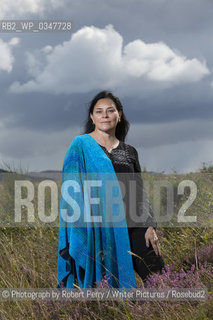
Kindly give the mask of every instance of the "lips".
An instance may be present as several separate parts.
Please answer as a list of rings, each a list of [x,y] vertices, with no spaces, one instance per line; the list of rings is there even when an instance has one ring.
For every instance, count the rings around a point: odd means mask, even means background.
[[[106,122],[101,122],[104,123],[109,123],[109,121],[104,121]]]

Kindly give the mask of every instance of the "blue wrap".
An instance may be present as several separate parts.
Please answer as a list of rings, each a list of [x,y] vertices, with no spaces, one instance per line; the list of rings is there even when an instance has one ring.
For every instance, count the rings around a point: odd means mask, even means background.
[[[111,161],[93,137],[88,134],[84,134],[75,137],[70,146],[65,156],[63,167],[59,223],[58,258],[57,287],[74,288],[77,280],[77,285],[82,288],[94,287],[99,284],[102,279],[105,275],[111,288],[136,288],[136,282],[134,272],[129,239],[121,190],[119,184],[114,168]]]

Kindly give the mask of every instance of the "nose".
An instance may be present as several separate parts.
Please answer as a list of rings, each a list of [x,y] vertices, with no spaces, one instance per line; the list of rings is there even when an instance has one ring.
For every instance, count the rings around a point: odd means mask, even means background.
[[[107,110],[104,110],[103,113],[103,117],[107,117],[105,116],[109,117],[108,116]]]

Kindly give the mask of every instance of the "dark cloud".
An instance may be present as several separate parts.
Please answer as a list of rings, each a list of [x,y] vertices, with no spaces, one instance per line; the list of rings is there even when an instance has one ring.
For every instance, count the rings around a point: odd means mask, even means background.
[[[163,123],[181,121],[181,120],[200,119],[213,120],[213,110],[212,106],[213,94],[213,89],[208,85],[199,83],[197,84],[191,84],[167,89],[163,91],[157,91],[156,94],[144,98],[138,99],[138,97],[125,98],[124,102],[126,106],[126,112],[130,121],[130,122],[151,123]]]
[[[30,129],[34,131],[52,132],[59,131],[66,129],[82,122],[86,116],[85,112],[86,110],[86,104],[87,98],[82,96],[75,97],[75,94],[71,97],[59,95],[56,96],[48,94],[28,93],[21,95],[14,95],[10,94],[9,97],[3,97],[8,108],[0,109],[1,119],[5,119],[7,128],[21,128],[19,127]]]

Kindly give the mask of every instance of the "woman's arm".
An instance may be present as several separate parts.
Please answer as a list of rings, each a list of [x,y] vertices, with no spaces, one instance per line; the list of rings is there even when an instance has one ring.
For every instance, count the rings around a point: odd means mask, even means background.
[[[141,169],[139,161],[138,154],[137,150],[134,147],[135,151],[135,160],[136,158],[135,167],[135,172],[137,172],[136,178],[137,182],[137,199],[138,199],[143,202],[142,203],[142,208],[147,211],[148,218],[145,223],[146,228],[145,237],[146,245],[148,248],[150,244],[150,242],[152,246],[154,251],[155,251],[156,255],[161,255],[161,251],[158,237],[156,233],[157,223],[154,216],[154,213],[151,207],[148,196],[144,187],[143,180],[141,174]],[[144,199],[143,197],[144,194]]]
[[[136,194],[137,204],[137,209],[138,215],[142,215],[146,214],[146,219],[144,222],[145,227],[149,227],[150,226],[154,228],[156,231],[157,225],[157,223],[154,216],[154,213],[149,201],[149,198],[145,189],[143,180],[141,174],[141,168],[140,164],[137,150],[133,147],[133,148],[135,155],[135,162],[134,166],[136,182],[136,190],[137,196]]]

